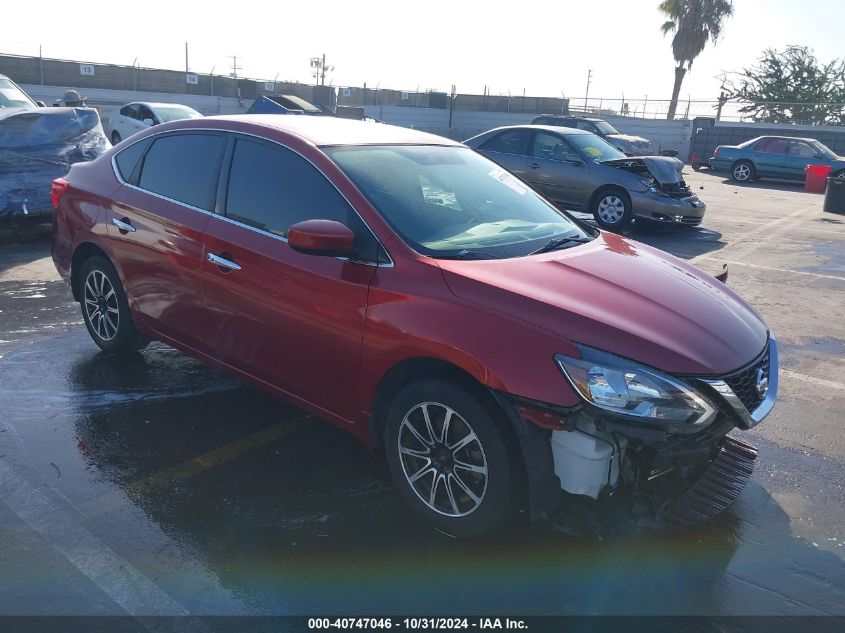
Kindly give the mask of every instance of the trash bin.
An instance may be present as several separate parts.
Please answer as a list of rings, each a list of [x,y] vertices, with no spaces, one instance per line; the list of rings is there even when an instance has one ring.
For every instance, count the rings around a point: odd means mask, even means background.
[[[831,170],[830,165],[814,165],[810,164],[805,166],[805,192],[824,193],[827,178]]]
[[[845,215],[845,178],[841,177],[829,177],[827,180],[827,185],[823,209],[826,212]]]

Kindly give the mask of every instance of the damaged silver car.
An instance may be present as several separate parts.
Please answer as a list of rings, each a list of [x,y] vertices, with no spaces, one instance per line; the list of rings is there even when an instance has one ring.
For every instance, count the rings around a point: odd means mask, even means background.
[[[625,228],[633,221],[667,225],[698,226],[702,221],[706,206],[688,187],[682,176],[683,164],[678,158],[653,156],[629,157],[596,135],[582,130],[549,126],[524,125],[496,128],[463,142],[517,175],[562,208],[591,213],[600,227],[615,231]]]

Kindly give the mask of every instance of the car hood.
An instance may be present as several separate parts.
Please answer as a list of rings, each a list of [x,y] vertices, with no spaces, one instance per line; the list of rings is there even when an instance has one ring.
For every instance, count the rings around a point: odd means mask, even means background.
[[[622,142],[622,143],[634,146],[650,145],[650,141],[642,137],[631,135],[618,133],[616,134],[608,134],[606,138]]]
[[[448,288],[458,297],[555,333],[570,342],[588,345],[675,374],[716,375],[728,373],[749,363],[762,351],[767,339],[767,328],[757,313],[723,283],[681,260],[661,251],[611,233],[603,233],[590,243],[541,255],[499,260],[438,260]],[[550,358],[559,350],[549,350]]]
[[[627,170],[636,173],[648,172],[661,184],[674,184],[680,182],[683,178],[682,174],[684,163],[675,157],[644,156],[642,157],[631,157],[623,159],[616,159],[601,161],[601,164]]]

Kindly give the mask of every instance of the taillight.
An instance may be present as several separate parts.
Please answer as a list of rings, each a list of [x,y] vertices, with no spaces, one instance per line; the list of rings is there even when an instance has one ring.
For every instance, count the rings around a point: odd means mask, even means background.
[[[719,147],[717,147],[714,152],[714,157],[718,157],[719,151]]]
[[[62,196],[70,186],[68,181],[63,178],[58,178],[52,181],[51,195],[52,205],[57,209]]]

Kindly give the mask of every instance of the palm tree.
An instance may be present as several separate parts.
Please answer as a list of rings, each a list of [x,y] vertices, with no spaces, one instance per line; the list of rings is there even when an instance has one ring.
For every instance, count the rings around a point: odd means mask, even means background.
[[[667,118],[674,119],[681,85],[685,75],[690,69],[693,61],[704,49],[709,39],[715,44],[721,32],[724,21],[733,14],[733,5],[731,0],[664,0],[658,7],[669,19],[660,27],[664,34],[674,32],[672,44],[674,58],[677,63],[673,91]]]

